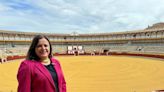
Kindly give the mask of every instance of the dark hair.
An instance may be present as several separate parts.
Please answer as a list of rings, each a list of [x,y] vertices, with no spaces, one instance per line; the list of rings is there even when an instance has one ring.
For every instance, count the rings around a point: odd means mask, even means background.
[[[52,56],[52,46],[49,40],[46,36],[42,35],[36,35],[33,39],[30,47],[27,54],[26,59],[27,60],[40,60],[40,59],[36,54],[35,49],[40,39],[44,38],[49,42],[50,48],[50,53],[48,57],[51,58]]]

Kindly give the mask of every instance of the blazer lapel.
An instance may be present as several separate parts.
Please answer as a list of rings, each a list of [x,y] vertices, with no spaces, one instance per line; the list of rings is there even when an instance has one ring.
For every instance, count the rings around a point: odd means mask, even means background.
[[[34,67],[37,67],[40,71],[41,72],[45,75],[43,76],[46,76],[49,81],[53,86],[55,88],[53,80],[50,73],[49,74],[48,68],[47,70],[45,66],[44,68],[44,64],[43,66],[40,62],[36,62],[36,66]]]

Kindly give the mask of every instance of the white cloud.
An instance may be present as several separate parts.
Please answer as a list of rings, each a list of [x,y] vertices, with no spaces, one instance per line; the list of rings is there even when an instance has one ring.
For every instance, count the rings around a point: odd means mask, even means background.
[[[0,12],[4,12],[10,10],[10,7],[4,5],[0,3]]]
[[[70,33],[74,31],[78,31],[78,33],[98,33],[107,32],[122,31],[142,29],[146,28],[149,25],[151,25],[158,22],[163,22],[164,20],[163,13],[164,15],[164,7],[163,5],[164,1],[162,0],[107,0],[54,0],[23,0],[25,1],[17,0],[4,0],[0,1],[0,29],[6,29],[22,31],[34,31],[45,32],[45,30],[49,30],[46,32],[61,33]]]

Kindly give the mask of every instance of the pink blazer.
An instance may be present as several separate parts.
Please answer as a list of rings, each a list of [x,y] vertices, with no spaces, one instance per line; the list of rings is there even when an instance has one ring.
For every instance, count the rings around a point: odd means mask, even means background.
[[[18,92],[56,92],[55,89],[54,82],[51,76],[51,75],[44,65],[43,66],[40,62],[32,60],[24,60],[21,64],[19,68],[17,76],[18,82]],[[58,79],[59,92],[66,92],[66,84],[63,73],[61,69],[61,67],[59,63],[56,59],[52,58],[51,59],[52,63],[54,66],[54,70],[55,68],[57,73]]]

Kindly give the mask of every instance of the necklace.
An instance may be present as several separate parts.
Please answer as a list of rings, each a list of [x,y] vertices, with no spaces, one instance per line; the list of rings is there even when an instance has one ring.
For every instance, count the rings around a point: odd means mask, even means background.
[[[40,62],[44,65],[49,65],[50,64],[50,60],[48,59],[44,60],[43,60]]]

